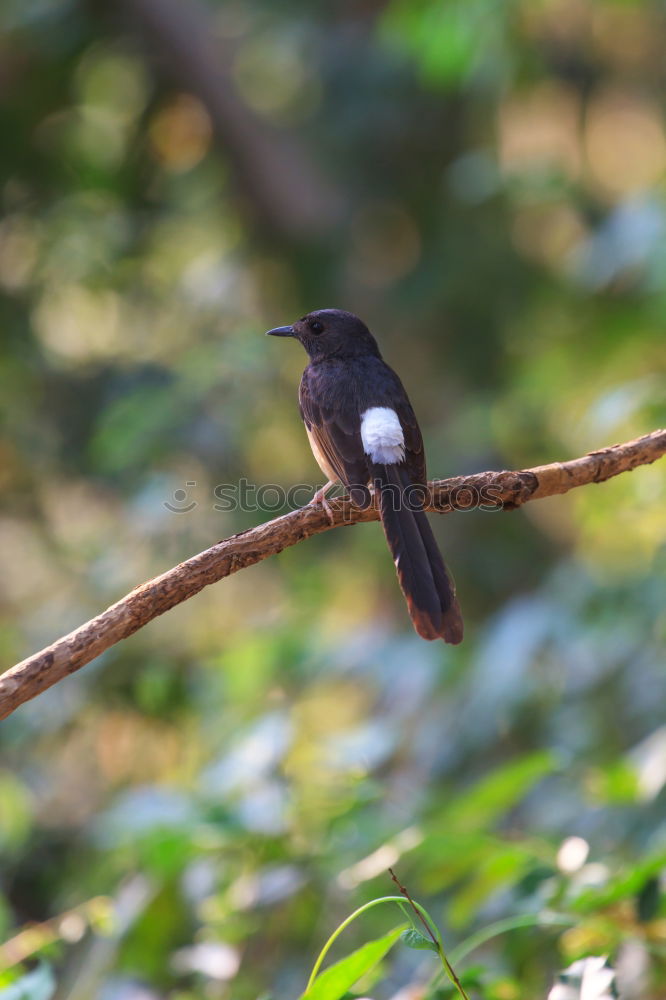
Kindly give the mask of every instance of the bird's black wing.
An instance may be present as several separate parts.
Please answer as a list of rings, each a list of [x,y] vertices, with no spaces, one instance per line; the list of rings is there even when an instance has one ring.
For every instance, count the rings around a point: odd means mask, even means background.
[[[403,431],[405,442],[405,460],[411,482],[418,484],[425,485],[427,480],[424,447],[421,432],[412,408],[406,395],[396,408]]]
[[[361,437],[358,404],[354,395],[347,392],[345,380],[326,379],[326,386],[319,385],[316,373],[309,368],[304,371],[299,390],[299,407],[315,456],[327,475],[333,473],[350,492],[353,502],[365,508],[370,502],[370,496],[367,486],[369,475],[368,464]]]
[[[404,459],[411,483],[425,485],[427,481],[425,456],[422,435],[415,414],[403,385],[397,374],[387,365],[382,362],[385,378],[385,387],[386,397],[384,401],[379,401],[374,405],[383,405],[392,407],[398,415],[404,435],[405,459]]]

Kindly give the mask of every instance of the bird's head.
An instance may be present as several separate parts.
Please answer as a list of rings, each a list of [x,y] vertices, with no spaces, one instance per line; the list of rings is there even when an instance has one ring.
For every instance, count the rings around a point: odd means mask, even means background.
[[[268,335],[290,337],[299,340],[312,360],[321,360],[328,357],[351,357],[371,354],[379,357],[379,351],[374,338],[364,323],[352,313],[336,309],[323,309],[309,313],[289,326],[278,327],[267,331]]]

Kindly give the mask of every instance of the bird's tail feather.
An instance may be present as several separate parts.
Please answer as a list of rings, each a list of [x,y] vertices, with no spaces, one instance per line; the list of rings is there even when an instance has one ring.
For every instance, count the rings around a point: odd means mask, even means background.
[[[418,634],[430,640],[442,637],[447,643],[458,644],[463,638],[463,623],[453,581],[447,571],[424,510],[407,492],[412,484],[404,464],[372,465],[372,480],[379,493],[379,510],[386,538],[395,563],[399,582],[406,600],[411,619]]]

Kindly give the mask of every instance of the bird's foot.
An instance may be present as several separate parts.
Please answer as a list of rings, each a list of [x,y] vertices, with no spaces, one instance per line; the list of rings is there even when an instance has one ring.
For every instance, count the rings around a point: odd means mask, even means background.
[[[326,493],[336,484],[334,482],[329,480],[323,487],[316,491],[310,503],[313,505],[321,505],[325,511],[328,521],[334,527],[335,521],[333,510],[326,497]]]

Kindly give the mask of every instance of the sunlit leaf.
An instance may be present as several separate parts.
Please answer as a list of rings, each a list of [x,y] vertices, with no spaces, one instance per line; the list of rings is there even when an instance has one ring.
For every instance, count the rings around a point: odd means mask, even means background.
[[[404,925],[400,925],[376,940],[369,942],[328,968],[318,976],[312,986],[303,996],[302,1000],[339,1000],[359,979],[373,968],[388,952],[404,931]]]

